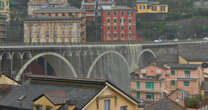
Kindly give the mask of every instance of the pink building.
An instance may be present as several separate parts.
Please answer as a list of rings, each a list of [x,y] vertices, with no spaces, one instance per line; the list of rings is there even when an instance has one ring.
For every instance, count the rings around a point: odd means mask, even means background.
[[[202,69],[200,65],[196,64],[169,64],[165,66],[167,67],[170,74],[169,73],[166,77],[166,89],[169,93],[173,90],[177,89],[178,88],[182,89],[187,92],[191,95],[195,95],[200,93],[200,86],[204,80]]]
[[[186,94],[193,95],[199,94],[201,85],[204,80],[203,73],[200,65],[190,64],[169,64],[165,66],[161,66],[154,64],[153,64],[146,67],[138,69],[136,73],[131,75],[131,80],[132,78],[131,85],[131,95],[139,100],[150,101],[156,101],[163,97],[164,92],[165,93],[169,94],[178,89],[179,89],[183,90]]]
[[[163,97],[163,93],[165,88],[165,78],[164,80],[166,73],[167,69],[161,66],[155,65],[154,64],[140,69],[136,72],[136,74],[132,75],[131,88],[131,92],[133,97],[137,98],[139,100],[144,100],[146,102],[156,101]]]

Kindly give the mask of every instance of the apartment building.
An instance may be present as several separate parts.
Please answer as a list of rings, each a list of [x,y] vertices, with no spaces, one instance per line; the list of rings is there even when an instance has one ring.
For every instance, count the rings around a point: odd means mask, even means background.
[[[165,67],[158,65],[153,64],[148,66],[147,66],[143,68],[138,69],[136,73],[133,75],[131,75],[131,90],[132,96],[139,100],[143,100],[147,103],[149,102],[156,101],[163,97],[163,93],[165,92],[165,78],[167,70]]]
[[[195,64],[170,64],[166,65],[167,69],[168,67],[169,73],[166,77],[166,89],[169,93],[174,90],[178,88],[179,88],[187,92],[188,92],[189,95],[195,95],[200,93],[200,90],[201,86],[200,86],[204,80],[204,78],[201,65]]]
[[[101,32],[102,40],[105,42],[109,42],[122,41],[126,42],[127,41],[135,41],[137,40],[136,35],[136,13],[134,10],[134,9],[124,6],[102,6],[101,11]]]
[[[33,12],[34,15],[24,20],[24,42],[27,43],[76,43],[85,42],[86,40],[86,20],[84,11],[81,10],[77,8],[70,6],[57,7],[53,5],[50,5],[50,6],[46,8],[42,8],[34,11]]]

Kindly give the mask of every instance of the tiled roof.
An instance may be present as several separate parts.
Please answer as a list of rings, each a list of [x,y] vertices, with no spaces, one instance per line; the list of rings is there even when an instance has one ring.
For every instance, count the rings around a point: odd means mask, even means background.
[[[56,79],[51,77],[51,78],[47,77],[40,79],[37,77],[33,78],[35,79],[31,79],[26,82],[21,86],[19,87],[12,87],[10,91],[0,101],[0,105],[6,106],[17,107],[17,108],[22,107],[26,109],[31,109],[33,106],[33,100],[45,93],[56,91],[67,91],[67,93],[69,93],[70,100],[72,100],[78,102],[76,106],[77,106],[78,110],[88,103],[92,98],[104,88],[104,82],[100,81],[82,81],[81,79],[79,80],[70,80],[70,78],[61,79],[61,78]],[[63,101],[64,100],[60,101],[54,100],[53,95],[49,95],[47,94],[54,102],[59,103]]]
[[[179,45],[179,56],[183,57],[185,60],[192,61],[208,61],[208,56],[207,58],[208,54],[208,44],[192,44],[190,45]]]
[[[81,11],[81,10],[75,7],[67,6],[63,6],[65,7],[53,7],[41,8],[36,11],[45,12],[57,12],[70,11]]]
[[[7,94],[4,94],[5,97],[0,98],[0,106],[7,106],[20,108],[19,107],[26,109],[31,109],[33,106],[33,101],[37,100],[37,98],[42,96],[45,95],[49,100],[55,104],[63,104],[63,102],[69,103],[72,104],[76,104],[77,110],[80,110],[105,87],[107,86],[119,91],[123,95],[134,103],[138,102],[119,88],[110,82],[104,80],[94,79],[84,79],[68,77],[63,77],[49,76],[29,75],[29,80],[25,82],[22,86],[12,86],[9,93],[8,91]]]
[[[187,109],[183,107],[175,102],[171,100],[166,97],[162,99],[161,99],[158,101],[144,108],[144,110],[185,110]]]
[[[166,65],[172,69],[196,69],[201,65],[197,64],[168,64]]]
[[[104,10],[130,10],[132,8],[125,6],[102,6],[101,8]]]
[[[62,17],[58,16],[53,16],[55,17],[49,16],[32,16],[34,17],[29,17],[24,20],[25,21],[51,21],[64,20],[80,20],[80,18],[74,17],[64,16],[66,17],[60,16]]]

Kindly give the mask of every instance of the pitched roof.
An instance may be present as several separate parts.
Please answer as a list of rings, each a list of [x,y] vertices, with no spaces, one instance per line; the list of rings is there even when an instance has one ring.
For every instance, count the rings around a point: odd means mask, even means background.
[[[112,83],[104,80],[92,79],[91,80],[87,79],[83,79],[66,77],[64,78],[52,76],[44,76],[33,75],[29,76],[30,80],[26,81],[22,86],[11,88],[11,90],[7,95],[6,93],[5,97],[0,100],[0,105],[6,106],[17,107],[22,107],[26,109],[31,109],[33,106],[33,102],[35,99],[36,101],[38,97],[45,95],[52,103],[57,104],[62,104],[67,101],[69,103],[76,104],[77,109],[79,110],[86,106],[91,100],[107,86],[117,91],[126,98],[136,104],[137,104],[137,101]]]
[[[186,108],[185,108],[173,101],[166,97],[162,99],[161,99],[158,101],[144,108],[144,110],[186,110]]]
[[[166,65],[172,69],[196,69],[201,65],[197,64],[168,64]]]
[[[12,87],[10,91],[0,101],[0,105],[6,106],[17,107],[17,108],[22,107],[26,109],[31,109],[33,106],[33,100],[45,93],[56,91],[67,91],[70,95],[70,100],[75,100],[73,101],[80,102],[77,105],[78,110],[88,103],[89,101],[105,87],[105,82],[101,81],[91,80],[93,81],[87,80],[76,79],[72,80],[71,78],[66,78],[60,79],[62,78],[48,77],[43,77],[42,79],[39,77],[34,77],[24,83],[22,86],[18,87]],[[54,102],[58,104],[62,103],[63,100],[56,100],[54,99],[55,95],[49,94],[45,94]]]

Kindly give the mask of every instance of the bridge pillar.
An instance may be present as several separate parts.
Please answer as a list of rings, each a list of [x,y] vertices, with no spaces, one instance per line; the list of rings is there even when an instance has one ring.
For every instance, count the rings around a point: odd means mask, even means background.
[[[2,56],[0,56],[0,73],[3,72],[2,67]]]
[[[44,60],[44,74],[47,74],[47,62],[48,61]]]

